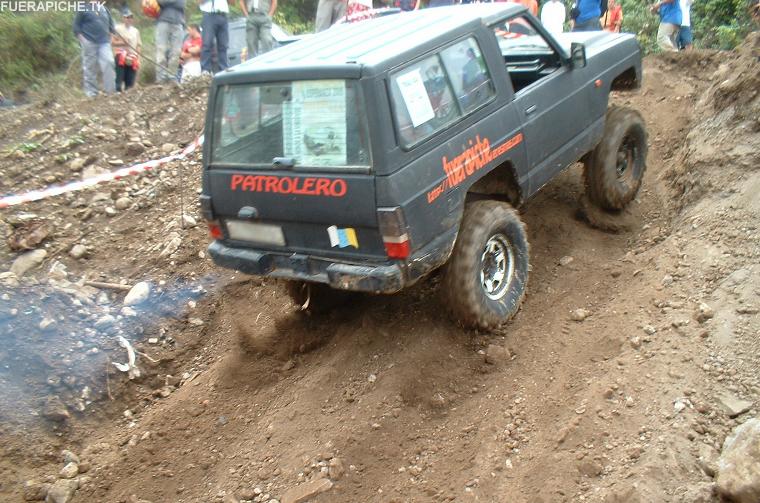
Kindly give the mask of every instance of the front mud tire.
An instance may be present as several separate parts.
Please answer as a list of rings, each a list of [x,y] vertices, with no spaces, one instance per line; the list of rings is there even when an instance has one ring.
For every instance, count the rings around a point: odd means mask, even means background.
[[[477,201],[467,205],[455,246],[450,259],[445,267],[441,288],[444,301],[454,318],[466,327],[487,330],[493,330],[509,320],[517,313],[524,297],[529,273],[529,246],[525,227],[516,211],[506,203],[495,201]]]
[[[647,146],[647,133],[643,117],[635,110],[623,107],[612,107],[607,113],[603,138],[597,146],[587,157],[584,164],[584,179],[589,200],[604,210],[613,211],[623,210],[636,196],[640,188],[646,168]]]

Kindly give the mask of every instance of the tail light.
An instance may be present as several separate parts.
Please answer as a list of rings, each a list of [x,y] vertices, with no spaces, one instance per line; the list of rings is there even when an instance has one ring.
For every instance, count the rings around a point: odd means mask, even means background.
[[[410,255],[411,248],[411,244],[408,233],[408,227],[401,207],[395,207],[391,208],[378,208],[378,218],[379,228],[386,251],[388,258],[405,259]]]
[[[223,233],[220,225],[218,221],[208,221],[207,223],[209,231],[210,236],[212,239],[219,240],[223,239]]]

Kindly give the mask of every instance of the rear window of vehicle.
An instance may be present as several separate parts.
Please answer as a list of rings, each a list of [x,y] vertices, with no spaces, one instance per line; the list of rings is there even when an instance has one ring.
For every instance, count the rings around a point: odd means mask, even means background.
[[[472,37],[453,45],[434,55],[400,70],[391,76],[391,96],[399,139],[403,147],[411,147],[450,125],[464,115],[478,108],[489,100],[496,93],[477,42]]]
[[[367,167],[371,165],[365,114],[357,82],[349,80],[311,80],[261,84],[240,84],[223,86],[219,89],[215,105],[211,154],[211,165],[228,166],[272,167],[276,158],[291,159],[295,167]]]

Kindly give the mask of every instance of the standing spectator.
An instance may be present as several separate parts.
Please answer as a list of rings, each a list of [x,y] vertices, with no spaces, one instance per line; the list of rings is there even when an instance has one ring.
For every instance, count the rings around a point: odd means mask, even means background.
[[[115,33],[112,37],[112,44],[114,55],[116,74],[116,79],[115,83],[117,92],[133,87],[139,67],[139,59],[142,47],[141,38],[139,30],[133,26],[133,15],[129,8],[125,7],[122,12],[122,22],[117,24],[115,28]]]
[[[657,41],[660,48],[665,51],[676,51],[678,50],[675,44],[675,39],[679,31],[682,19],[681,11],[678,0],[660,0],[659,2],[651,6],[650,11],[659,13],[660,19],[657,35]]]
[[[678,50],[692,50],[693,38],[690,23],[690,9],[692,5],[692,0],[679,0],[679,4],[681,11],[682,18],[680,27],[676,41]]]
[[[571,11],[571,17],[573,21],[573,26],[572,31],[590,31],[601,30],[600,17],[606,13],[607,9],[607,0],[578,0],[576,5]]]
[[[111,46],[111,35],[115,29],[112,17],[105,5],[93,0],[82,5],[82,9],[77,11],[73,24],[73,30],[80,43],[83,74],[83,86],[85,94],[89,97],[95,96],[98,92],[97,73],[96,67],[99,67],[103,85],[103,91],[107,94],[115,93],[115,75],[113,54]]]
[[[227,0],[199,0],[200,8],[202,15],[201,31],[202,35],[201,66],[202,72],[209,74],[213,73],[214,68],[213,64],[212,55],[215,44],[216,46],[217,65],[220,72],[228,68],[228,58],[227,53],[229,41],[229,33],[227,16],[229,12],[229,8]]]
[[[564,32],[564,24],[566,17],[566,9],[564,3],[559,0],[550,0],[544,4],[541,10],[541,21],[545,28],[553,35],[554,35]]]
[[[394,7],[399,8],[403,11],[411,11],[416,10],[419,6],[419,0],[395,0],[392,4]]]
[[[159,83],[176,80],[175,72],[178,66],[181,47],[183,42],[185,18],[185,0],[157,0],[161,8],[157,20],[155,37],[157,70],[156,71],[156,81]]]
[[[602,16],[602,25],[604,30],[611,32],[619,33],[621,30],[622,21],[623,21],[622,5],[618,4],[616,0],[609,0],[607,12]]]
[[[272,24],[272,19],[277,7],[277,0],[239,0],[239,5],[244,15],[247,19],[246,24],[246,38],[248,59],[267,52],[273,48],[274,40],[271,32]]]
[[[180,58],[182,65],[182,75],[181,80],[184,82],[201,75],[201,66],[200,59],[202,44],[202,39],[199,26],[196,23],[187,27],[188,37],[183,44]]]
[[[539,15],[538,6],[537,0],[516,0],[517,2],[527,7],[532,15],[536,17]]]
[[[327,29],[336,21],[346,15],[347,0],[319,0],[317,8],[315,26],[315,32],[320,32]]]

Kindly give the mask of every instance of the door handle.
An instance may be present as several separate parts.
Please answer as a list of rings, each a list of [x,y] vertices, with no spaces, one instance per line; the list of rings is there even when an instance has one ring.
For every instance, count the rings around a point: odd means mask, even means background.
[[[537,110],[537,105],[530,105],[525,111],[526,115],[529,115],[533,113]]]

